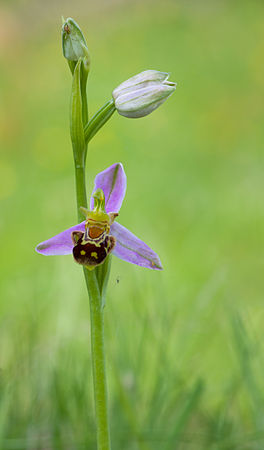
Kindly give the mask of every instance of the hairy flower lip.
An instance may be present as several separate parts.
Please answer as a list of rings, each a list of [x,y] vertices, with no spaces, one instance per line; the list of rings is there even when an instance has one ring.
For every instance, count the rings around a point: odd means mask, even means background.
[[[115,221],[110,228],[110,235],[114,236],[116,240],[116,244],[112,253],[121,259],[136,265],[156,270],[162,270],[162,266],[158,255],[146,244],[127,229]],[[106,201],[105,207],[107,213],[114,211],[118,212],[121,207],[126,191],[126,176],[123,167],[121,163],[116,163],[106,169],[98,174],[95,179],[95,185],[93,193],[99,188],[103,190]],[[73,245],[71,235],[72,231],[85,231],[85,221],[80,223],[39,244],[36,248],[36,252],[46,255],[64,255],[72,253]],[[90,209],[93,209],[93,198],[91,198]]]

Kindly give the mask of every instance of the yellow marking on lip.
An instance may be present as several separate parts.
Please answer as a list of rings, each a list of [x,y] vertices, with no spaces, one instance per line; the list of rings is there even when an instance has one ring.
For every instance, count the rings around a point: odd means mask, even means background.
[[[108,224],[108,221],[104,220],[99,221],[95,219],[89,217],[86,222],[92,222],[96,223],[100,225],[101,224]]]
[[[98,255],[97,252],[91,252],[91,256],[97,259],[98,259]]]
[[[86,253],[86,251],[85,250],[81,250],[80,253],[81,255],[85,255]]]

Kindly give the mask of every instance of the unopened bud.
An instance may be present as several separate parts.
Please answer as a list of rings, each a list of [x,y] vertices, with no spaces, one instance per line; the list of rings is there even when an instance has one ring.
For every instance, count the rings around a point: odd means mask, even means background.
[[[71,18],[69,18],[63,23],[62,30],[62,41],[63,55],[68,61],[72,61],[77,62],[82,57],[85,61],[86,65],[90,65],[90,58],[88,48],[85,39],[81,30],[77,23]]]
[[[129,118],[136,118],[143,117],[149,114],[161,105],[176,89],[176,83],[167,81],[170,74],[153,70],[147,70],[127,80],[121,84],[114,90],[112,94],[115,104],[115,106],[119,114]]]

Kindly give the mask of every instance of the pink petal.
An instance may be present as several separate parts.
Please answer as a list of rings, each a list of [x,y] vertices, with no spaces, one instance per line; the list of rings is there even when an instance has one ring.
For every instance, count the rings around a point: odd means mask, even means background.
[[[121,259],[126,261],[140,266],[158,270],[162,270],[162,266],[159,258],[157,254],[146,244],[133,234],[127,229],[118,223],[114,222],[110,229],[110,233],[116,238],[116,245],[112,253]]]
[[[106,169],[98,174],[95,179],[95,186],[93,192],[94,192],[99,188],[103,190],[105,196],[106,206],[106,212],[118,212],[120,209],[125,195],[126,189],[126,175],[124,171],[123,167],[121,163],[116,163]],[[94,201],[91,197],[90,207],[91,211],[93,209]]]
[[[39,253],[46,255],[64,255],[72,253],[73,243],[72,244],[71,233],[73,231],[85,231],[85,222],[83,222],[70,228],[41,243],[37,245],[36,250]]]

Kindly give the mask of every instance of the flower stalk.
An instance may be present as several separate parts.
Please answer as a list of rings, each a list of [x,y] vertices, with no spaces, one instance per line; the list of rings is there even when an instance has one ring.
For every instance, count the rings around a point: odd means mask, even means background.
[[[107,403],[107,390],[105,366],[104,339],[104,327],[101,288],[98,282],[96,270],[89,271],[84,265],[83,269],[90,303],[91,339],[92,361],[96,423],[97,435],[97,450],[110,450],[110,440],[109,421]],[[84,124],[88,119],[88,113],[86,91],[87,76],[85,76],[84,63],[80,57],[74,69],[73,76],[70,111],[70,125],[71,137],[74,159],[77,208],[78,221],[82,220],[81,208],[87,208],[87,201],[85,177],[85,162],[87,150],[87,145],[85,141],[84,128]],[[100,285],[103,284],[104,279],[100,279]]]
[[[104,320],[103,315],[104,311],[101,290],[98,282],[96,270],[89,271],[86,267],[83,267],[84,275],[89,296],[90,304],[91,336],[92,363],[94,390],[95,409],[97,434],[97,450],[111,450],[110,439],[109,422],[107,400],[107,388],[105,366],[104,337]],[[77,200],[77,211],[79,222],[81,217],[80,206],[87,206],[86,196],[85,177],[84,167],[77,167],[75,162],[75,173]],[[103,280],[100,279],[101,283],[103,284]]]
[[[110,439],[109,422],[107,400],[107,387],[105,367],[104,334],[104,324],[102,298],[96,272],[95,270],[90,271],[85,267],[83,267],[84,275],[89,296],[90,304],[91,338],[92,362],[95,408],[97,431],[97,450],[110,450]],[[87,207],[84,168],[85,167],[77,168],[75,164],[76,189],[77,195],[77,208],[78,218],[80,221],[80,207],[84,205]]]
[[[84,128],[85,140],[88,145],[89,142],[100,129],[110,118],[112,116],[116,109],[113,100],[110,100],[101,108],[99,110],[91,119]]]
[[[109,101],[88,121],[87,83],[90,67],[90,56],[85,39],[77,23],[69,17],[62,25],[62,37],[63,53],[69,65],[72,76],[72,86],[70,108],[70,131],[74,160],[78,224],[37,245],[36,251],[45,255],[66,255],[71,253],[75,261],[82,264],[90,303],[92,366],[93,376],[97,438],[97,450],[111,450],[108,413],[104,342],[104,314],[105,296],[111,265],[111,253],[127,262],[153,270],[162,270],[162,266],[158,255],[145,243],[126,228],[115,221],[125,196],[127,180],[123,165],[117,162],[96,175],[93,193],[88,210],[85,177],[85,167],[88,143],[116,111],[121,115],[131,118],[139,118],[149,114],[157,108],[174,92],[176,84],[168,81],[168,73],[150,70],[143,72],[129,79],[113,90],[113,99]],[[83,212],[87,218],[83,222]]]
[[[88,207],[87,206],[86,183],[85,178],[85,169],[84,165],[78,166],[75,161],[75,179],[76,193],[77,211],[77,215],[79,223],[82,219],[82,212],[81,214],[80,206]]]
[[[91,337],[92,363],[94,390],[95,409],[97,430],[97,450],[111,450],[110,439],[109,423],[107,399],[107,388],[105,366],[104,335],[104,320],[103,315],[104,311],[101,293],[95,270],[90,271],[85,267],[83,267],[84,274],[90,302]],[[84,205],[87,206],[86,197],[86,191],[84,173],[84,168],[77,168],[75,163],[76,190],[77,194],[77,211],[79,220],[81,220],[79,216],[80,212],[80,207]]]
[[[104,310],[95,270],[89,271],[84,267],[84,274],[89,294],[90,302],[91,337],[92,358],[94,389],[95,408],[97,427],[97,450],[111,450],[108,410],[107,399],[107,389],[105,365],[104,334]]]

